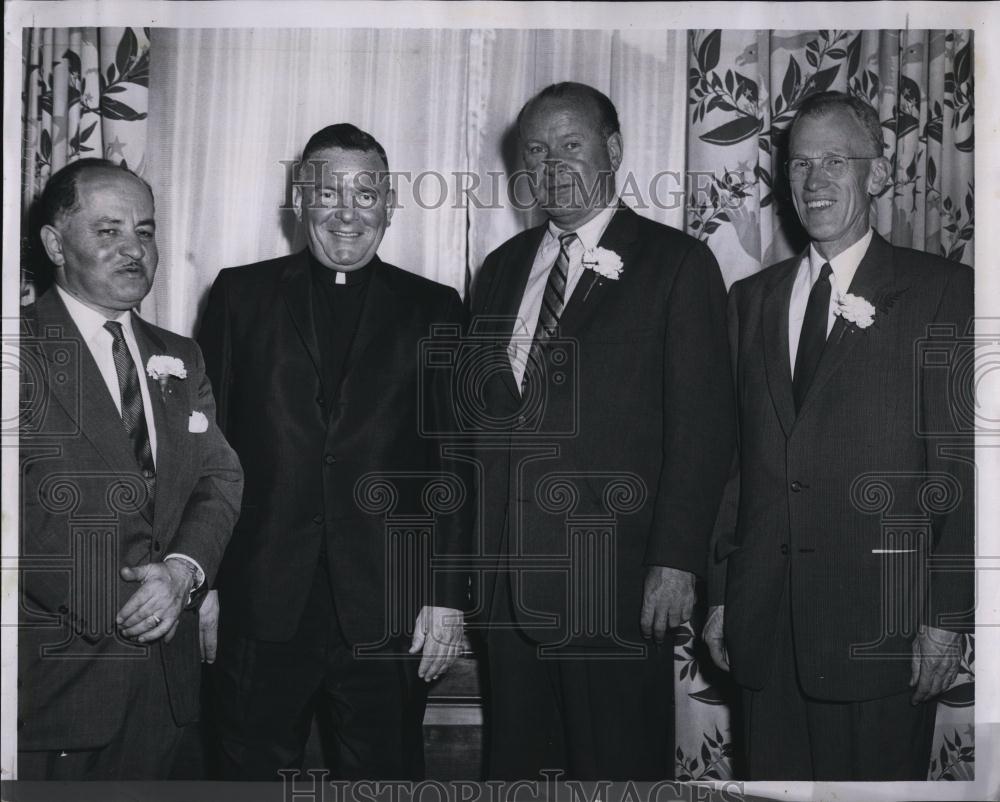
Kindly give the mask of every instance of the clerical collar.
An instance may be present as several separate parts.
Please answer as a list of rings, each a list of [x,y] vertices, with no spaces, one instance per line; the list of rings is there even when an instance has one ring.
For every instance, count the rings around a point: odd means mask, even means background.
[[[355,286],[365,283],[371,275],[373,265],[377,258],[376,256],[363,267],[350,271],[342,271],[327,267],[317,260],[312,253],[308,252],[311,269],[315,278],[327,285],[334,286]]]

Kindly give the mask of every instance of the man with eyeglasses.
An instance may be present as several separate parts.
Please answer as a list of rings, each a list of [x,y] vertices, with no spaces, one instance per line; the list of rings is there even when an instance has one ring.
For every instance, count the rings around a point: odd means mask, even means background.
[[[960,568],[973,552],[972,443],[955,430],[953,400],[973,391],[945,371],[922,370],[915,356],[931,325],[957,339],[966,334],[973,311],[973,271],[936,256],[890,245],[870,228],[870,202],[891,180],[878,115],[867,103],[841,92],[815,94],[803,103],[790,131],[787,170],[794,206],[811,242],[804,252],[736,284],[730,292],[730,331],[739,406],[740,446],[718,519],[710,565],[710,614],[703,633],[716,663],[732,672],[743,691],[746,764],[749,780],[926,780],[938,696],[954,680],[960,664],[962,617],[973,605],[971,573]]]

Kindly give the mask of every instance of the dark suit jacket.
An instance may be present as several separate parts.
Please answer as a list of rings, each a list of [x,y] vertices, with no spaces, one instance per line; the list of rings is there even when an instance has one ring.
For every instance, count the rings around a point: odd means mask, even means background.
[[[245,503],[219,577],[223,624],[257,639],[279,641],[292,637],[304,608],[321,549],[325,541],[338,621],[352,644],[380,643],[387,631],[387,592],[398,593],[403,576],[412,581],[429,566],[419,560],[403,565],[387,550],[387,515],[396,518],[423,514],[423,524],[432,513],[423,502],[423,489],[451,467],[441,456],[441,438],[421,436],[419,416],[428,410],[449,417],[450,385],[421,373],[419,342],[430,335],[432,323],[461,325],[465,314],[456,291],[375,259],[358,327],[339,388],[323,387],[321,363],[313,324],[312,281],[308,251],[221,272],[212,288],[199,336],[218,401],[219,424],[239,455],[246,472]],[[467,592],[465,575],[438,573],[430,589],[400,614],[409,628],[419,603],[464,608]],[[449,510],[434,519],[433,554],[442,559],[461,550],[468,533],[457,510]],[[366,482],[375,474],[384,474],[394,489],[389,490]],[[386,574],[400,572],[390,583]]]
[[[968,267],[920,252],[891,246],[875,234],[849,289],[880,307],[870,328],[856,329],[838,318],[798,417],[794,412],[788,344],[788,306],[799,255],[733,285],[729,310],[739,409],[739,460],[718,518],[716,556],[724,561],[712,584],[720,588],[725,577],[725,636],[734,678],[743,685],[759,689],[768,675],[781,594],[789,575],[796,654],[802,686],[808,695],[827,700],[864,700],[906,690],[910,674],[910,643],[918,622],[955,628],[943,615],[962,613],[971,607],[971,574],[928,570],[927,556],[973,554],[973,494],[970,439],[939,435],[956,431],[951,400],[966,380],[952,368],[973,313],[973,273]],[[930,324],[955,327],[931,349],[945,360],[921,357]],[[958,442],[953,458],[944,458],[939,449],[944,441]]]
[[[611,280],[586,269],[561,315],[558,338],[546,344],[550,378],[521,398],[505,352],[544,226],[521,232],[487,257],[473,295],[471,343],[479,343],[480,358],[497,369],[481,371],[486,410],[480,458],[484,472],[481,494],[482,544],[487,556],[510,551],[525,558],[517,592],[520,608],[540,613],[529,633],[540,641],[587,640],[593,632],[568,620],[569,605],[596,605],[609,611],[616,623],[616,637],[637,642],[644,573],[648,565],[670,566],[700,574],[733,448],[734,405],[724,320],[725,290],[717,263],[707,247],[690,236],[642,217],[621,204],[602,237],[600,247],[617,252],[624,265],[619,279]],[[612,524],[614,544],[604,558],[605,581],[571,577],[565,558]],[[480,607],[489,614],[493,587],[485,577]],[[522,625],[534,616],[521,615]]]
[[[19,749],[95,749],[110,741],[127,713],[128,676],[139,660],[162,660],[174,718],[180,725],[197,719],[200,675],[197,610],[184,610],[173,641],[144,649],[115,638],[114,615],[139,585],[120,580],[118,569],[162,560],[169,553],[182,553],[200,562],[211,584],[237,515],[243,482],[238,460],[214,424],[201,434],[189,431],[189,414],[200,410],[211,423],[216,408],[196,343],[133,317],[133,329],[145,364],[156,353],[181,358],[188,372],[187,379],[170,379],[164,393],[156,381],[148,379],[158,442],[154,512],[145,504],[146,492],[120,416],[90,352],[54,288],[22,311],[20,466],[21,591]]]

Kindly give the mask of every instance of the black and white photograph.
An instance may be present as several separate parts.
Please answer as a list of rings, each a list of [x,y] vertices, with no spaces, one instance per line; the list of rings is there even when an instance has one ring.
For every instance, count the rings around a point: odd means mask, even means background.
[[[5,800],[280,800],[284,802],[659,802],[663,800],[979,800],[1000,796],[1000,272],[993,220],[1000,211],[1000,110],[994,96],[1000,3],[451,2],[7,0],[5,10],[0,795]]]

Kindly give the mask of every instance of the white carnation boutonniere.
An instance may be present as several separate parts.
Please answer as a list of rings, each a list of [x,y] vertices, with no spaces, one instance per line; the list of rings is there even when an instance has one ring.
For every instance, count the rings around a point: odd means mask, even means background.
[[[146,374],[159,383],[161,394],[168,392],[167,387],[168,382],[171,377],[182,380],[187,377],[186,367],[181,359],[167,355],[152,355],[146,365]]]
[[[841,332],[841,337],[846,333],[866,329],[874,324],[876,329],[880,327],[876,322],[876,315],[883,316],[888,315],[895,302],[906,289],[906,287],[896,292],[880,294],[872,301],[858,295],[837,291],[834,314],[842,318],[847,325]]]
[[[619,255],[614,251],[600,247],[585,250],[582,262],[584,268],[592,270],[602,277],[612,280],[618,280],[623,270],[623,263]]]
[[[843,318],[845,322],[859,329],[866,329],[874,323],[876,308],[873,304],[863,297],[847,293],[838,293],[834,314]]]

